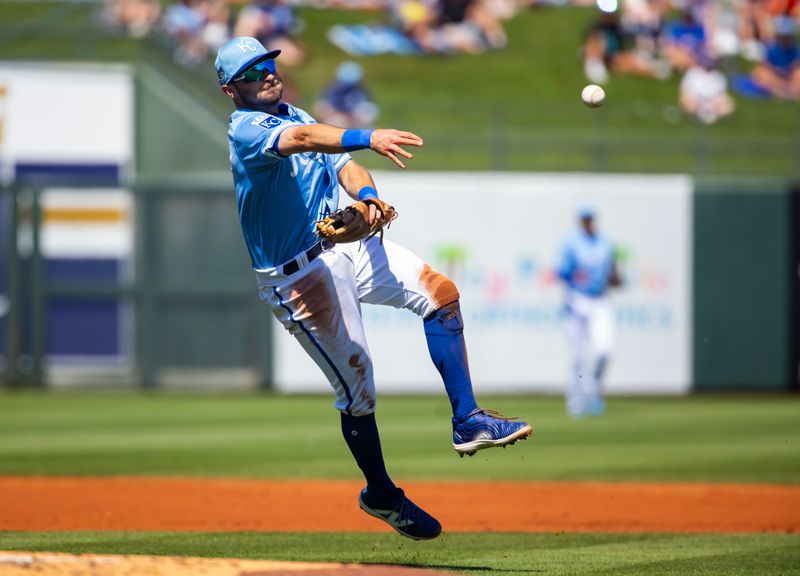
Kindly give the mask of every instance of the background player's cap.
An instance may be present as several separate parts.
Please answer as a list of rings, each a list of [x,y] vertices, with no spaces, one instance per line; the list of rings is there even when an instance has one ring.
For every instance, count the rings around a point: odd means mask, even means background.
[[[215,67],[220,85],[225,85],[249,68],[261,61],[275,58],[280,54],[280,50],[267,51],[259,41],[251,37],[242,36],[233,38],[219,49],[215,62]]]
[[[578,216],[582,219],[592,218],[596,215],[596,211],[593,205],[589,204],[582,204],[578,207],[577,212]]]

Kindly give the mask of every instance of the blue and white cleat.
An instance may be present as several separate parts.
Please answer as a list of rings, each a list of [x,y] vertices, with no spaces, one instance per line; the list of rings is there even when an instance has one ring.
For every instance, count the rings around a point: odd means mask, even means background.
[[[400,534],[408,538],[416,540],[427,540],[436,538],[441,534],[442,528],[439,522],[405,496],[404,492],[400,490],[400,499],[396,504],[387,509],[382,509],[368,506],[364,501],[365,487],[359,495],[359,507],[368,514],[386,522]]]
[[[515,422],[496,411],[477,408],[470,413],[464,421],[457,423],[453,418],[453,447],[462,458],[465,454],[471,456],[479,450],[500,446],[506,446],[525,439],[532,434],[532,426],[526,422]]]

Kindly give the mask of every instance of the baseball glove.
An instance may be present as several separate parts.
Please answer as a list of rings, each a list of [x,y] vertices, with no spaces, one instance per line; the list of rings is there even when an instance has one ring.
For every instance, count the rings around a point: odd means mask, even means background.
[[[391,223],[398,215],[394,207],[378,199],[370,198],[363,201],[358,201],[342,209],[338,210],[316,223],[316,233],[320,238],[328,240],[334,243],[348,243],[370,238],[380,232],[382,244],[384,228],[388,228]],[[380,214],[373,224],[369,224],[369,203],[374,203],[380,212]]]

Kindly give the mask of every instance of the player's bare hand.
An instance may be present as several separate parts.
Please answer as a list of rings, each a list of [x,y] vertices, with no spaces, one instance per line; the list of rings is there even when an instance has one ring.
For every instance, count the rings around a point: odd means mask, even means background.
[[[370,148],[377,153],[387,157],[393,161],[398,167],[405,168],[405,165],[398,156],[408,159],[414,158],[412,154],[403,148],[408,146],[421,147],[424,145],[422,138],[413,133],[391,129],[377,129],[372,132],[370,143]]]

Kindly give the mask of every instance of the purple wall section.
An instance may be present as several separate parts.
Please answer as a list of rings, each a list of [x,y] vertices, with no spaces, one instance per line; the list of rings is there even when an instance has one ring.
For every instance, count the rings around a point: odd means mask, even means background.
[[[120,340],[121,304],[113,300],[80,300],[51,298],[47,308],[47,353],[61,355],[98,356],[117,356],[123,353]],[[61,282],[86,282],[112,285],[117,282],[121,261],[113,259],[49,259],[46,263],[46,275],[50,284],[56,286]]]
[[[58,182],[68,186],[72,181],[99,183],[110,185],[118,185],[121,175],[121,169],[119,165],[113,164],[64,164],[42,163],[16,163],[15,168],[15,176],[17,180],[26,181],[37,181]]]

